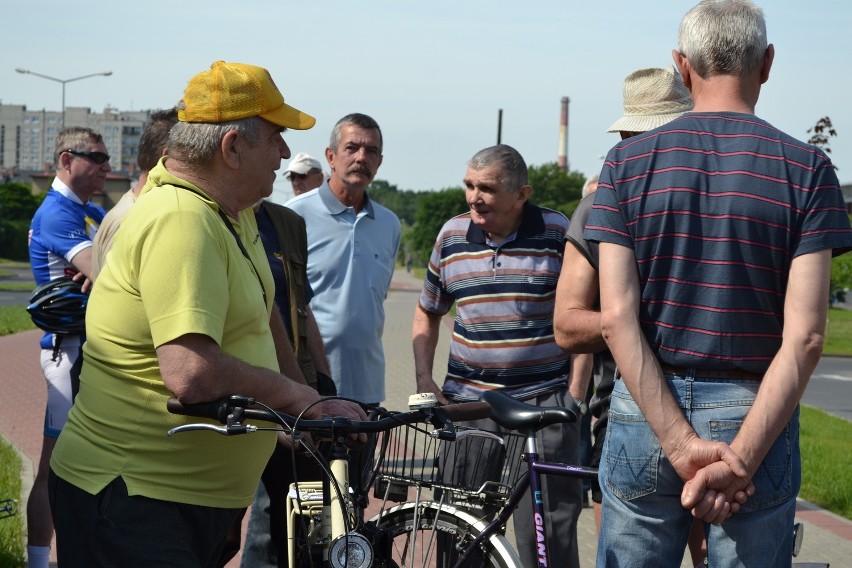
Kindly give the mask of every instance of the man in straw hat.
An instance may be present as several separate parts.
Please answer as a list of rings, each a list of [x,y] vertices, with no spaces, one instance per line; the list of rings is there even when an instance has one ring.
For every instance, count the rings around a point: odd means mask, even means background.
[[[556,296],[554,330],[557,343],[569,353],[595,353],[594,361],[589,360],[588,369],[583,375],[586,385],[580,389],[585,391],[594,372],[594,395],[589,405],[589,410],[596,420],[592,426],[593,442],[590,465],[598,468],[605,437],[610,395],[614,382],[615,366],[600,331],[599,283],[598,276],[598,244],[583,238],[583,231],[591,211],[599,176],[595,175],[588,180],[594,183],[587,194],[584,185],[584,197],[573,214],[566,237],[566,245]],[[631,73],[623,81],[624,115],[609,128],[607,132],[620,132],[622,140],[658,127],[693,109],[693,102],[679,73],[671,66],[667,68],[645,68]],[[592,499],[595,504],[596,521],[599,527],[601,494],[600,487],[595,480],[591,486]]]
[[[618,368],[600,470],[603,499],[597,566],[679,566],[693,517],[704,521],[710,566],[790,566],[795,502],[801,480],[797,405],[820,356],[826,322],[831,256],[852,249],[852,231],[833,166],[824,153],[777,130],[753,114],[762,84],[768,79],[775,49],[768,43],[763,11],[748,0],[704,0],[683,16],[674,60],[695,103],[694,110],[659,128],[617,144],[608,154],[584,238],[600,242],[601,328]]]
[[[190,433],[167,438],[165,431],[195,419],[168,414],[165,402],[174,395],[184,404],[209,401],[238,392],[293,414],[365,416],[355,404],[323,400],[303,382],[272,302],[274,285],[250,206],[270,194],[281,160],[291,154],[281,135],[285,128],[309,129],[316,119],[288,105],[267,71],[257,66],[219,61],[191,79],[178,106],[178,122],[169,133],[168,156],[150,171],[147,184],[116,236],[110,261],[99,277],[89,303],[81,391],[51,461],[51,504],[56,527],[59,564],[71,566],[215,566],[230,523],[252,500],[262,470],[276,442],[274,431],[236,439]]]

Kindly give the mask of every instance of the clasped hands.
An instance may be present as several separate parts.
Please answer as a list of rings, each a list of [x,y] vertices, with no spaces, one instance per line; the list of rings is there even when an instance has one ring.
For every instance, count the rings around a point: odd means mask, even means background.
[[[685,482],[681,497],[682,507],[691,510],[694,517],[705,522],[719,524],[740,510],[741,505],[756,491],[744,462],[726,443],[703,440],[694,434],[669,456],[672,465],[678,474]]]

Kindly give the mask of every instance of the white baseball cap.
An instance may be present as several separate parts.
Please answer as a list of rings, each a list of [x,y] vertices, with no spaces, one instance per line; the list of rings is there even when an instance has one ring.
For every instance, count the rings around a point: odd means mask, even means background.
[[[284,174],[285,177],[289,177],[289,173],[306,174],[313,169],[322,171],[322,166],[318,160],[307,153],[299,152],[291,159]]]

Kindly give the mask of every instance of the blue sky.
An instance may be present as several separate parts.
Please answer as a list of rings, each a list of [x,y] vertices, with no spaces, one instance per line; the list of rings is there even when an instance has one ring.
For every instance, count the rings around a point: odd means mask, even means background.
[[[5,0],[2,13],[0,101],[59,111],[61,104],[61,85],[14,71],[17,66],[64,79],[109,69],[114,74],[67,84],[66,106],[86,106],[100,112],[107,104],[122,109],[162,108],[175,104],[190,77],[220,58],[267,66],[288,102],[318,118],[315,129],[284,135],[293,152],[305,151],[321,158],[335,120],[350,112],[370,113],[382,126],[385,140],[384,161],[378,176],[405,189],[437,189],[461,184],[467,159],[480,149],[496,142],[498,109],[503,109],[502,142],[515,146],[531,165],[557,160],[561,96],[571,97],[568,154],[571,169],[590,175],[599,171],[603,155],[618,139],[604,130],[622,114],[622,78],[638,68],[669,65],[681,17],[695,2],[668,0],[527,1],[467,0],[416,2],[382,0],[348,3],[338,1],[244,0],[240,2],[155,0],[63,5],[44,0]],[[776,61],[757,108],[757,114],[798,138],[807,139],[806,131],[823,115],[830,116],[839,135],[830,145],[841,182],[852,182],[852,75],[851,4],[838,0],[810,3],[788,0],[764,1],[769,38],[776,47]]]

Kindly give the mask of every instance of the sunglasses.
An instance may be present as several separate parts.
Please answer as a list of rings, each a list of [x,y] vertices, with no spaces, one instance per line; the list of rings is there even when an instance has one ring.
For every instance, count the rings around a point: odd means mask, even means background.
[[[290,179],[293,179],[302,180],[307,178],[307,174],[300,174],[291,172],[289,175]]]
[[[99,165],[107,162],[110,160],[110,156],[108,154],[101,152],[88,152],[76,151],[69,149],[64,150],[64,151],[75,156],[85,158]]]

